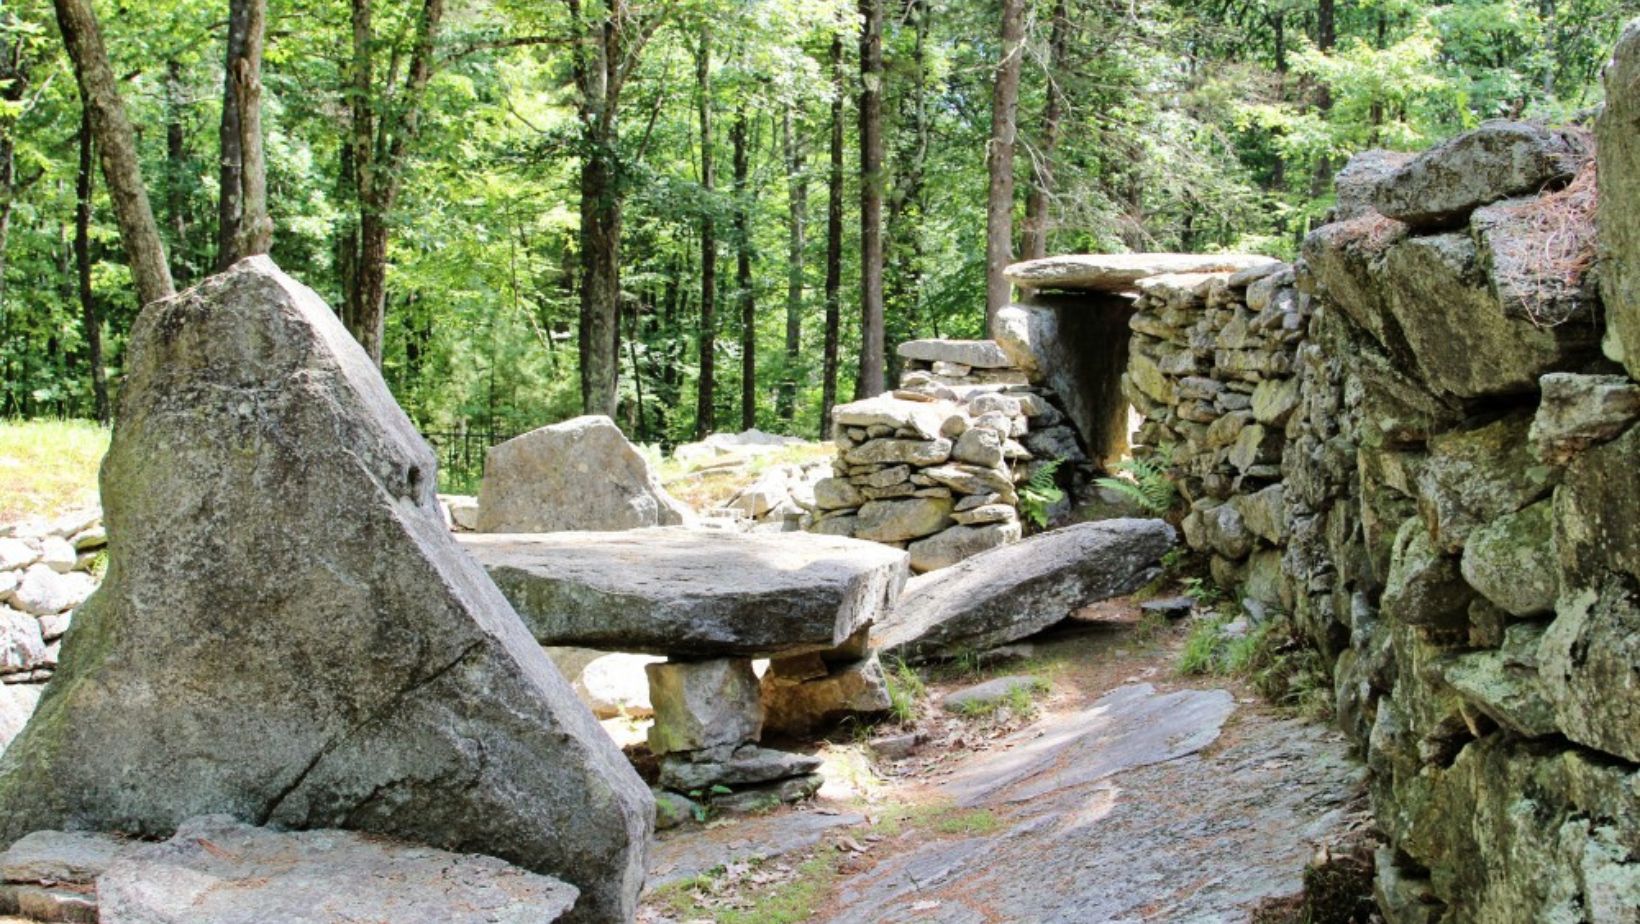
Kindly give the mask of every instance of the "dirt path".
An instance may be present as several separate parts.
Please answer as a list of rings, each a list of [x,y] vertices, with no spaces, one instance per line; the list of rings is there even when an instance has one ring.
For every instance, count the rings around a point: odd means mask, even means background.
[[[650,889],[639,921],[766,923],[806,920],[844,924],[1027,922],[1243,922],[1261,901],[1297,894],[1306,862],[1365,823],[1360,769],[1337,733],[1265,706],[1242,684],[1221,678],[1180,678],[1173,667],[1188,630],[1183,626],[1143,628],[1130,601],[1114,601],[1082,613],[1077,623],[1033,644],[1028,660],[931,680],[918,730],[929,741],[898,763],[872,758],[865,744],[843,741],[826,746],[828,786],[814,803],[760,817],[723,819],[666,834],[654,852]],[[985,717],[948,716],[934,706],[945,693],[1004,672],[1048,678],[1051,688],[1025,716],[1006,709]]]

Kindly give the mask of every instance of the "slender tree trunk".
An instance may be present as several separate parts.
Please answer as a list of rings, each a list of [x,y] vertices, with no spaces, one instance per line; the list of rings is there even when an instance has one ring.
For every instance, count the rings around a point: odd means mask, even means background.
[[[87,0],[54,0],[56,17],[87,108],[102,167],[139,299],[143,305],[171,296],[175,292],[164,247],[142,179],[134,133],[123,106],[95,16]]]
[[[1033,182],[1027,198],[1023,232],[1022,259],[1038,259],[1047,256],[1048,211],[1053,188],[1053,158],[1058,142],[1063,111],[1063,81],[1070,26],[1066,0],[1056,0],[1050,34],[1045,99],[1038,153],[1033,165]]]
[[[267,253],[270,247],[273,227],[268,213],[266,171],[261,122],[261,75],[267,0],[233,0],[234,5],[248,7],[246,33],[242,54],[230,63],[236,74],[237,90],[236,101],[241,110],[238,119],[241,160],[241,217],[234,243],[236,259]]]
[[[712,117],[710,71],[710,32],[708,27],[702,27],[697,57],[698,104],[702,187],[706,194],[701,224],[701,255],[702,259],[699,346],[699,372],[695,437],[700,439],[715,431],[716,245],[713,193],[715,184],[715,173],[712,144]]]
[[[77,286],[94,400],[94,414],[98,422],[106,425],[110,420],[109,398],[102,355],[100,324],[92,284],[92,263],[90,249],[90,227],[94,171],[93,160],[94,143],[89,107],[83,107],[79,138],[79,161],[76,185],[75,234],[73,248],[76,267]]]
[[[1012,258],[1014,191],[1013,159],[1017,128],[1018,90],[1021,70],[1025,0],[1002,0],[1001,41],[1001,58],[997,65],[993,98],[991,134],[986,148],[989,183],[987,201],[987,275],[986,331],[994,331],[996,314],[1010,302],[1011,288],[1003,273]]]
[[[584,413],[614,417],[617,411],[619,374],[620,250],[623,214],[619,186],[617,99],[611,76],[618,53],[619,17],[623,15],[620,3],[616,2],[604,17],[582,28],[586,52],[576,58],[576,79],[580,89],[583,151],[581,170],[581,272],[579,349]],[[579,7],[571,6],[579,20]]]
[[[930,20],[927,0],[906,0],[904,22],[912,33],[909,85],[900,94],[902,128],[895,154],[895,181],[887,206],[884,296],[885,306],[885,358],[887,382],[898,381],[901,364],[895,348],[899,342],[917,336],[920,322],[921,268],[925,206],[924,172],[929,144],[929,121],[927,117],[926,46]]]
[[[882,233],[884,193],[886,177],[883,167],[882,106],[883,61],[882,56],[883,0],[859,0],[862,19],[860,50],[861,89],[859,107],[861,158],[861,336],[860,359],[855,395],[856,399],[880,394],[884,389],[884,348],[885,342],[883,280],[884,254]]]
[[[230,0],[228,29],[224,67],[223,96],[219,129],[219,189],[215,268],[219,272],[228,268],[237,258],[236,242],[243,212],[241,171],[243,161],[240,126],[241,106],[236,62],[244,56],[250,22],[250,3],[245,0]]]
[[[6,245],[9,239],[10,222],[18,190],[16,169],[14,132],[0,132],[0,319],[4,326],[0,328],[0,341],[10,340],[10,315],[4,310],[6,290]],[[0,84],[0,99],[14,104],[22,100],[28,88],[28,76],[22,58],[22,39],[18,38],[9,45],[0,47]],[[0,13],[0,24],[14,21],[9,13]],[[8,367],[4,371],[10,393],[11,371]]]
[[[756,322],[752,272],[753,255],[748,202],[748,148],[746,110],[743,102],[737,109],[732,129],[735,208],[736,264],[736,286],[740,309],[742,365],[741,372],[741,430],[750,430],[756,425]]]
[[[801,143],[796,134],[793,107],[788,105],[783,114],[782,127],[782,140],[788,180],[788,245],[784,376],[781,384],[777,410],[779,418],[789,424],[794,418],[798,383],[796,377],[801,355],[801,331],[804,285],[805,225],[807,202],[807,184]]]
[[[165,89],[167,170],[164,179],[166,216],[174,242],[170,254],[173,279],[178,286],[186,286],[188,282],[188,245],[187,199],[184,180],[187,175],[185,131],[181,116],[182,70],[180,62],[174,57],[167,60]]]
[[[836,405],[839,364],[840,316],[844,180],[844,92],[843,43],[841,35],[833,37],[830,53],[834,90],[831,111],[831,132],[829,152],[827,231],[824,290],[825,314],[820,439],[830,438],[832,408]]]

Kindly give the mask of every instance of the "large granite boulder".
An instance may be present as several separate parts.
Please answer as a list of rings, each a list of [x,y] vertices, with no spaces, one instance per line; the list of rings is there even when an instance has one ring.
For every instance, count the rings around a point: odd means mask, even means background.
[[[367,919],[406,924],[538,924],[565,919],[577,901],[577,889],[556,879],[528,872],[487,856],[463,855],[336,830],[280,832],[245,825],[228,816],[207,816],[186,821],[170,841],[124,852],[95,880],[100,921],[109,924],[347,924]]]
[[[1632,377],[1640,378],[1640,19],[1635,19],[1625,27],[1605,72],[1606,102],[1595,128],[1598,139],[1598,216],[1601,288],[1609,332],[1608,346],[1621,360]]]
[[[1372,201],[1380,183],[1414,158],[1414,154],[1378,149],[1372,149],[1352,155],[1334,177],[1335,203],[1330,219],[1335,222],[1346,221],[1377,213]]]
[[[479,495],[478,531],[488,533],[528,533],[586,530],[619,530],[684,524],[693,518],[692,512],[663,489],[644,458],[609,418],[590,414],[532,431],[489,449]]]
[[[1022,287],[1060,291],[1131,292],[1140,280],[1159,275],[1231,272],[1277,262],[1269,257],[1241,254],[1122,253],[1118,254],[1091,254],[1054,256],[1015,263],[1005,268],[1004,275],[1012,283]]]
[[[1033,634],[1067,618],[1077,607],[1134,591],[1155,575],[1155,566],[1175,541],[1174,529],[1162,520],[1115,519],[1076,525],[1039,534],[1019,542],[983,552],[955,565],[914,578],[887,621],[873,633],[873,644],[885,655],[921,660],[998,646]]]
[[[72,620],[57,671],[28,726],[0,758],[0,844],[41,829],[112,830],[167,837],[186,819],[208,813],[290,828],[348,828],[501,858],[578,886],[577,921],[624,921],[634,913],[654,807],[648,791],[479,567],[456,546],[436,506],[434,456],[389,393],[377,369],[321,299],[263,258],[250,258],[182,295],[148,306],[133,326],[115,433],[100,474],[110,556],[106,581]]]
[[[907,553],[876,543],[804,532],[747,534],[672,528],[611,533],[508,535],[464,534],[459,541],[489,573],[541,643],[685,657],[764,657],[836,647],[883,615],[908,576]]]
[[[1381,215],[1417,227],[1449,227],[1461,224],[1475,208],[1512,196],[1538,192],[1547,184],[1572,177],[1592,153],[1586,133],[1554,129],[1540,123],[1493,119],[1426,151],[1394,170],[1379,183],[1371,203]]]

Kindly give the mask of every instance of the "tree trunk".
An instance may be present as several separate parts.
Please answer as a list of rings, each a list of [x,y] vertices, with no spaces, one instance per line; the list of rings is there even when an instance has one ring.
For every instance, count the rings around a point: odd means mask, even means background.
[[[239,87],[235,63],[244,56],[250,22],[250,3],[245,0],[230,0],[227,43],[224,65],[223,96],[219,129],[219,189],[215,268],[219,272],[228,268],[237,258],[236,241],[243,212],[241,172],[243,159],[241,145]]]
[[[245,40],[241,55],[233,60],[231,66],[236,73],[241,162],[241,218],[234,241],[235,259],[267,253],[271,245],[272,223],[268,213],[266,171],[261,123],[261,75],[267,0],[233,0],[233,5],[248,7]]]
[[[825,304],[825,322],[823,358],[822,403],[820,419],[820,439],[830,439],[832,409],[836,403],[839,367],[840,305],[844,179],[844,94],[843,43],[841,35],[833,36],[830,54],[834,90],[831,111],[831,132],[829,154],[827,237],[824,290]]]
[[[180,62],[174,57],[167,60],[165,89],[167,170],[164,177],[165,209],[173,240],[170,256],[174,284],[186,287],[188,282],[187,211],[187,197],[183,179],[187,176],[185,131],[181,120],[182,70]]]
[[[736,287],[740,310],[742,363],[741,374],[741,430],[750,430],[756,425],[756,323],[752,271],[752,247],[748,200],[748,152],[746,112],[743,103],[737,108],[732,130],[735,207],[736,267]]]
[[[171,296],[175,291],[160,233],[141,176],[140,161],[134,134],[123,105],[95,17],[87,0],[54,0],[56,17],[87,108],[102,167],[139,300],[144,305]]]
[[[796,377],[801,355],[801,330],[804,286],[805,216],[807,205],[807,178],[804,174],[803,152],[794,124],[793,106],[788,105],[783,114],[782,137],[788,184],[788,245],[784,376],[780,388],[777,411],[779,418],[789,424],[794,418],[798,383]]]
[[[622,209],[619,186],[617,99],[618,86],[612,86],[612,67],[616,65],[621,4],[615,3],[604,18],[582,26],[582,47],[588,51],[575,59],[582,125],[581,204],[581,279],[578,348],[581,359],[581,381],[584,413],[614,417],[617,411],[619,373],[620,259]],[[571,4],[577,21],[581,18],[578,4]]]
[[[1061,82],[1065,75],[1065,63],[1070,27],[1066,0],[1056,0],[1050,34],[1044,110],[1042,120],[1042,129],[1037,156],[1033,163],[1033,183],[1027,198],[1023,232],[1022,259],[1040,259],[1047,255],[1048,210],[1053,190],[1053,158],[1057,145],[1063,113],[1063,91]]]
[[[82,116],[79,134],[79,161],[76,185],[75,233],[73,247],[76,269],[77,286],[94,400],[94,414],[98,422],[107,425],[110,420],[109,398],[102,355],[100,324],[92,286],[92,263],[90,251],[90,223],[92,210],[93,166],[93,134],[89,108],[82,99]]]
[[[861,157],[861,335],[860,360],[855,392],[856,399],[876,395],[884,391],[884,328],[882,215],[886,178],[883,168],[882,105],[883,60],[882,56],[883,0],[859,0],[862,19],[860,50],[861,85],[859,111]]]
[[[0,319],[4,326],[0,328],[0,340],[9,340],[11,317],[4,309],[6,290],[6,245],[9,239],[10,222],[18,190],[16,170],[14,131],[0,132]],[[0,49],[0,99],[11,104],[22,100],[28,88],[28,78],[22,58],[22,38]],[[4,370],[9,395],[13,381],[11,369]],[[0,21],[9,24],[14,21],[9,13],[0,13]],[[8,406],[8,402],[0,408],[0,413]]]
[[[710,67],[710,30],[703,26],[697,53],[698,107],[700,137],[701,179],[705,202],[701,222],[701,253],[702,259],[699,346],[699,372],[695,437],[701,439],[715,431],[716,246],[713,193],[715,182],[712,142]]]
[[[930,18],[927,0],[906,0],[904,22],[913,34],[909,85],[900,95],[902,128],[895,154],[895,183],[887,204],[884,295],[885,309],[885,376],[890,383],[899,379],[900,363],[895,348],[898,343],[917,336],[920,321],[921,271],[925,191],[924,180],[926,157],[930,146],[927,95],[926,47]]]
[[[1002,0],[1001,41],[1001,58],[997,66],[994,86],[991,133],[987,147],[989,182],[987,201],[987,283],[986,328],[988,333],[994,331],[996,314],[1010,302],[1011,286],[1002,273],[1012,259],[1014,189],[1013,158],[1017,127],[1018,92],[1022,61],[1023,25],[1025,0]]]

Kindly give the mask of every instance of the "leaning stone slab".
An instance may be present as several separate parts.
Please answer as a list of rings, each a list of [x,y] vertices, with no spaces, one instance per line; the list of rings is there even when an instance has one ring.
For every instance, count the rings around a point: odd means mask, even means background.
[[[1170,274],[1233,272],[1259,265],[1277,262],[1270,258],[1256,255],[1232,254],[1126,253],[1057,256],[1015,263],[1005,268],[1004,275],[1013,284],[1024,287],[1064,291],[1124,292],[1132,290],[1139,281],[1148,277]]]
[[[693,518],[690,510],[663,490],[648,463],[608,417],[590,415],[534,430],[494,447],[488,453],[479,498],[478,531],[489,533],[531,533],[570,530],[615,530],[683,524]]]
[[[1381,179],[1372,197],[1373,207],[1384,216],[1419,228],[1459,226],[1475,208],[1512,196],[1537,192],[1552,181],[1571,178],[1593,153],[1586,133],[1554,129],[1540,123],[1493,119],[1420,154]]]
[[[108,579],[74,616],[55,676],[28,726],[0,758],[0,844],[45,829],[111,830],[166,837],[188,818],[217,813],[288,828],[349,828],[492,856],[568,880],[582,890],[577,921],[619,921],[633,915],[653,811],[649,792],[478,566],[455,545],[436,506],[434,456],[393,400],[373,363],[319,297],[260,257],[245,260],[190,291],[147,307],[133,328],[115,433],[102,469],[102,498],[110,540]]]
[[[220,814],[185,821],[172,839],[125,855],[96,880],[100,919],[105,924],[348,924],[367,919],[409,924],[537,924],[565,919],[577,902],[577,889],[561,881],[522,870],[490,856],[464,855],[337,830],[282,833],[246,825]]]
[[[540,643],[687,657],[762,657],[836,647],[862,628],[881,618],[889,602],[899,595],[908,574],[906,553],[876,543],[803,532],[746,534],[676,528],[661,528],[613,533],[506,535],[465,534],[458,540],[489,573]]]
[[[1004,644],[1035,633],[1068,617],[1075,608],[1136,590],[1153,575],[1154,566],[1175,541],[1174,529],[1162,520],[1118,519],[1069,526],[979,554],[955,565],[911,580],[905,596],[872,639],[883,655],[920,660]]]
[[[962,340],[924,339],[903,342],[896,349],[900,357],[932,363],[937,362],[948,362],[978,368],[1005,368],[1012,365],[1009,357],[994,340]]]

